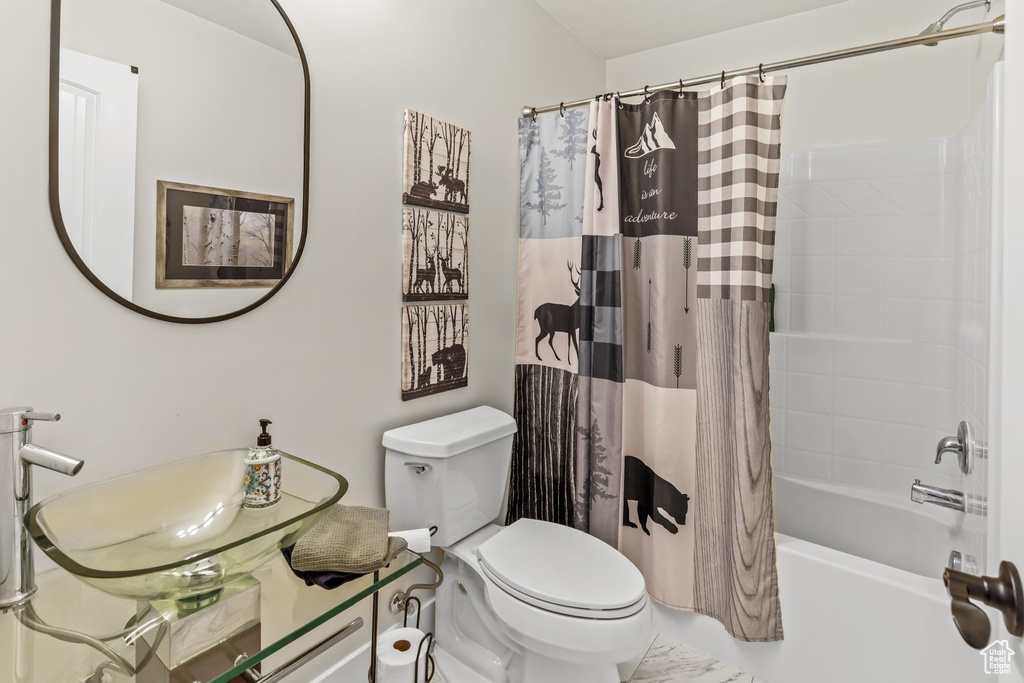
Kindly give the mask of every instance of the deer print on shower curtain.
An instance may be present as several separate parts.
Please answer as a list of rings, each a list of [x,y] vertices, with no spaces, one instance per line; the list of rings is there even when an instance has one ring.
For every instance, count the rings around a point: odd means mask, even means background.
[[[561,360],[556,351],[553,341],[556,333],[565,333],[567,337],[567,361],[571,363],[571,351],[574,347],[578,356],[577,330],[580,324],[580,271],[573,264],[569,263],[570,280],[577,296],[575,302],[570,305],[555,303],[544,303],[535,310],[534,317],[539,325],[540,331],[535,342],[535,351],[537,360],[541,360],[539,349],[539,344],[544,337],[548,337],[548,343],[557,360]]]

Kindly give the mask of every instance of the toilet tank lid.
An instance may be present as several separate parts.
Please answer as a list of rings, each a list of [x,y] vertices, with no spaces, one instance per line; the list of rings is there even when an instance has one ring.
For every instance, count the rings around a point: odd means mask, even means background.
[[[516,424],[512,417],[502,411],[486,406],[483,406],[390,430],[384,433],[382,441],[385,448],[409,455],[432,458],[446,458],[514,434],[516,430]]]

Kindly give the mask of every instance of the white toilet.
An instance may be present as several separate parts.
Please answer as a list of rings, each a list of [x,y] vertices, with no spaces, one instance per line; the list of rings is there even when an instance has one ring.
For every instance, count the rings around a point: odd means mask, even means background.
[[[384,434],[386,495],[393,529],[438,526],[433,542],[447,552],[443,567],[446,578],[437,592],[435,660],[446,683],[619,683],[616,664],[639,656],[650,643],[653,622],[642,575],[619,551],[579,530],[526,518],[506,527],[496,526],[508,477],[515,424],[511,416],[490,407],[481,407],[388,431]]]

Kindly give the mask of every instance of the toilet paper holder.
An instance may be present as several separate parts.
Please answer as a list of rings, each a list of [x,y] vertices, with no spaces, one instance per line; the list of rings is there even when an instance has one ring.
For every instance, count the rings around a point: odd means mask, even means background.
[[[425,683],[429,683],[433,678],[435,670],[435,664],[431,652],[433,647],[434,637],[433,632],[427,632],[421,640],[417,648],[416,662],[418,663],[424,651],[424,645],[426,649]],[[421,602],[419,598],[414,596],[408,596],[406,600],[405,608],[403,618],[403,627],[408,627],[411,604],[415,601],[416,611],[415,609],[416,621],[415,628],[420,629],[421,607]],[[420,683],[419,678],[419,666],[414,667],[414,679],[413,683]]]
[[[433,679],[436,668],[431,652],[434,641],[434,636],[433,632],[426,632],[420,640],[417,646],[413,669],[413,683],[420,683],[420,665],[421,657],[426,654],[424,669],[425,680],[421,683],[428,683]],[[410,596],[406,597],[402,625],[403,629],[409,628],[411,609],[415,603],[415,629],[419,631],[422,605],[418,597]],[[403,639],[396,642],[395,646],[404,645],[401,649],[404,653],[412,646],[408,640]],[[376,666],[372,666],[368,672],[368,683],[375,683],[376,675]]]
[[[439,564],[444,560],[444,551],[439,549],[440,559],[438,565],[431,561],[421,553],[412,553],[420,557],[422,563],[437,573],[437,580],[430,583],[419,583],[411,586],[403,592],[396,595],[392,605],[398,604],[403,613],[403,628],[408,628],[410,617],[410,606],[415,602],[416,623],[415,628],[419,629],[422,609],[420,598],[410,595],[414,590],[427,589],[435,589],[440,586],[445,576]],[[434,643],[434,634],[428,631],[420,641],[417,649],[416,662],[418,662],[422,653],[426,651],[425,681],[421,682],[419,678],[420,666],[414,666],[414,679],[412,683],[428,683],[433,679],[436,669],[435,663],[431,653]],[[379,590],[373,593],[371,651],[371,664],[368,674],[368,683],[376,683],[376,666],[378,627]],[[431,537],[437,533],[437,527],[433,526],[429,528]],[[379,570],[374,575],[374,582],[379,579]]]

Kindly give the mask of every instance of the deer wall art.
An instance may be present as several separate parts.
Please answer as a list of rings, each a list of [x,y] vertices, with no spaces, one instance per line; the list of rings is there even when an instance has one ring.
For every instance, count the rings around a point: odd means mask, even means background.
[[[406,208],[403,213],[403,244],[404,254],[403,277],[403,299],[407,302],[457,300],[467,300],[469,292],[469,251],[469,219],[465,216],[415,208]]]

